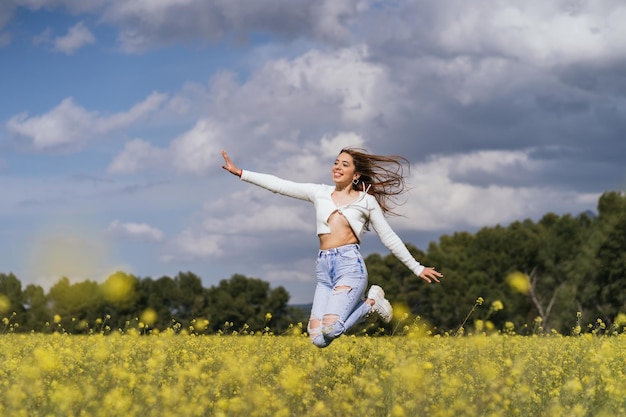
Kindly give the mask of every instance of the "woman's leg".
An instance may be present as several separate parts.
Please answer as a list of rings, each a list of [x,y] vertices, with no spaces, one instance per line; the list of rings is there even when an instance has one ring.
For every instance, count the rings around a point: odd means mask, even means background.
[[[332,291],[332,287],[319,282],[318,282],[316,286],[308,327],[308,333],[310,338],[313,343],[320,347],[325,347],[326,345],[322,332],[323,330],[322,325],[322,321],[324,317],[324,312],[329,298]]]
[[[332,284],[330,274],[331,270],[329,260],[320,253],[316,262],[316,278],[317,282],[312,304],[310,317],[308,325],[308,333],[312,342],[318,346],[325,347],[325,342],[322,333],[322,321],[328,300],[332,291]]]
[[[319,347],[326,347],[335,339],[357,323],[371,311],[371,305],[364,302],[364,295],[367,284],[367,273],[364,262],[357,245],[351,245],[328,251],[322,251],[323,256],[318,259],[318,285],[314,302],[314,306],[309,324],[309,333],[314,344]],[[329,279],[320,291],[320,282],[325,280],[325,276]],[[318,330],[321,323],[321,331]]]

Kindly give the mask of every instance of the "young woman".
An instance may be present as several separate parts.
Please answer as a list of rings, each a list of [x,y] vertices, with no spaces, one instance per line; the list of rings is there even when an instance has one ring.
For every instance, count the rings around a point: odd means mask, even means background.
[[[332,179],[335,186],[318,184],[292,182],[270,175],[239,169],[223,150],[222,155],[225,161],[223,168],[243,180],[279,194],[311,202],[315,205],[317,229],[320,245],[316,266],[317,281],[308,328],[308,333],[313,343],[321,348],[326,346],[371,313],[379,315],[383,321],[390,322],[392,315],[392,308],[382,288],[373,284],[364,298],[368,280],[367,271],[359,248],[360,238],[366,229],[373,228],[385,246],[416,275],[430,283],[439,281],[442,275],[433,268],[426,268],[418,263],[386,221],[385,214],[393,214],[390,204],[393,197],[404,192],[404,179],[402,175],[402,164],[407,162],[404,158],[373,155],[361,150],[347,148],[341,150],[332,167]]]

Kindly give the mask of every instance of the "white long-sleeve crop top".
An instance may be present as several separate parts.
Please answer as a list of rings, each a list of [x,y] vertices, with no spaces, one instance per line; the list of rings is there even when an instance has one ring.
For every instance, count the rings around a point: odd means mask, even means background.
[[[414,273],[419,276],[425,268],[415,260],[399,237],[389,225],[380,206],[374,196],[361,191],[359,198],[349,204],[342,206],[336,206],[332,199],[331,195],[336,187],[330,185],[309,183],[301,183],[285,180],[272,175],[243,170],[240,178],[244,181],[264,188],[275,193],[311,202],[314,204],[316,212],[317,235],[330,233],[328,219],[333,212],[338,211],[345,217],[356,236],[360,239],[364,232],[368,219],[372,228],[377,234],[384,245],[402,262]]]

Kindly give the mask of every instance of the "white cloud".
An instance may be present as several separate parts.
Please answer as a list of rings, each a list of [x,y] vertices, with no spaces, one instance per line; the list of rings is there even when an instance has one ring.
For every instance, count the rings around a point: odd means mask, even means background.
[[[249,250],[256,251],[260,245],[265,251],[268,247],[269,236],[282,236],[285,244],[289,247],[287,235],[315,236],[314,211],[309,203],[280,196],[275,196],[269,191],[247,184],[238,192],[237,178],[231,178],[230,174],[224,173],[225,184],[233,188],[231,192],[210,194],[201,212],[195,215],[193,225],[185,229],[170,243],[167,254],[162,258],[169,262],[184,260],[218,259]]]
[[[304,126],[321,123],[318,117],[323,117],[333,122],[348,126],[366,124],[379,115],[381,103],[386,103],[392,98],[393,86],[388,79],[384,67],[369,62],[367,48],[360,46],[330,52],[310,51],[294,59],[280,59],[269,62],[251,77],[248,82],[238,87],[228,95],[218,94],[216,89],[216,98],[220,98],[220,104],[238,104],[245,109],[251,105],[261,106],[261,116],[267,120],[291,122],[289,126]],[[233,88],[232,80],[228,79],[225,88]]]
[[[167,96],[159,93],[153,93],[142,102],[134,106],[127,112],[122,112],[108,116],[103,116],[94,111],[89,111],[75,103],[72,97],[66,98],[57,106],[43,115],[30,117],[25,113],[14,116],[7,122],[7,128],[10,133],[31,141],[34,150],[41,151],[59,149],[76,149],[93,140],[113,131],[125,128],[148,116],[158,110],[162,103],[166,100]]]
[[[479,171],[492,175],[501,175],[507,171],[520,169],[520,167],[526,170],[534,170],[539,169],[540,162],[530,160],[528,151],[476,151],[469,154],[457,155],[453,155],[443,158],[429,164],[438,166],[444,165],[449,174],[460,176],[466,175],[472,172]]]
[[[626,46],[617,40],[626,37],[626,31],[620,23],[626,16],[626,4],[615,2],[598,2],[576,3],[549,2],[530,8],[500,7],[493,9],[491,16],[487,16],[488,25],[486,29],[491,31],[496,30],[504,36],[491,40],[502,50],[526,60],[530,57],[540,64],[561,64],[610,58],[619,48],[622,54],[626,52]],[[482,26],[485,22],[474,22],[475,27]],[[512,43],[519,47],[511,48]]]
[[[336,157],[341,149],[349,147],[356,148],[362,147],[364,144],[364,139],[360,135],[353,132],[341,132],[331,137],[325,135],[321,141],[321,150],[324,156],[331,158]]]
[[[95,37],[85,26],[83,22],[80,22],[70,28],[65,36],[57,37],[54,40],[54,50],[70,55],[77,51],[79,49],[87,45],[95,43]]]
[[[144,100],[136,104],[127,111],[113,114],[109,116],[105,116],[98,118],[96,126],[95,126],[98,131],[105,133],[111,131],[123,129],[149,116],[154,114],[162,108],[165,104],[169,95],[157,92],[153,92]]]
[[[173,245],[170,253],[162,257],[160,261],[167,262],[174,262],[184,260],[190,261],[191,260],[208,259],[218,257],[222,254],[221,244],[224,237],[222,234],[205,234],[199,233],[189,230],[183,230],[173,241]]]
[[[114,220],[107,228],[107,232],[114,237],[125,240],[152,242],[159,242],[164,239],[164,235],[162,231],[145,223],[139,223],[129,222],[123,223],[118,220]]]
[[[53,31],[51,27],[47,27],[43,32],[38,35],[33,37],[33,45],[50,45],[53,51],[59,52],[68,55],[72,55],[78,50],[87,45],[94,44],[96,41],[95,36],[89,30],[82,21],[69,28],[67,34],[62,36],[53,37]]]
[[[626,45],[621,41],[626,35],[624,25],[620,24],[626,16],[626,5],[619,0],[579,2],[534,0],[518,4],[496,0],[483,0],[479,2],[469,2],[462,0],[451,0],[429,4],[418,2],[407,2],[399,3],[395,13],[389,13],[387,8],[370,8],[370,18],[358,23],[362,25],[370,25],[384,13],[385,24],[377,26],[367,33],[372,42],[406,58],[427,51],[429,55],[448,57],[468,56],[477,57],[491,56],[509,59],[524,65],[549,66],[598,61],[610,61],[626,53]]]
[[[174,139],[167,148],[160,148],[152,145],[148,142],[141,139],[135,139],[125,144],[124,149],[113,159],[107,171],[114,174],[129,174],[155,168],[172,168],[180,173],[184,173],[200,175],[217,166],[220,156],[221,148],[220,144],[223,139],[218,127],[208,120],[199,120],[191,129]]]
[[[239,84],[232,73],[220,73],[211,80],[209,111],[214,124],[219,127],[223,137],[229,140],[228,146],[272,161],[313,151],[305,144],[318,141],[321,136],[328,138],[346,132],[341,141],[354,139],[362,143],[366,140],[361,133],[385,111],[394,109],[395,88],[382,67],[369,63],[366,48],[354,47],[326,53],[314,50],[292,59],[280,59],[268,62],[251,75],[245,82]],[[318,143],[313,143],[315,153],[319,153]],[[272,143],[270,147],[262,144]],[[300,170],[291,168],[295,173]]]
[[[79,145],[89,140],[88,133],[98,115],[94,112],[90,112],[75,104],[73,98],[66,98],[56,107],[44,115],[30,117],[25,113],[14,116],[7,123],[8,131],[32,140],[33,147],[37,150],[42,150],[70,145]]]
[[[140,139],[135,139],[126,143],[122,152],[115,157],[108,168],[108,173],[119,174],[133,174],[149,167],[158,167],[166,164],[166,151],[153,146],[147,141]]]
[[[197,122],[194,127],[177,138],[171,143],[170,148],[171,154],[173,158],[173,166],[180,172],[185,172],[197,174],[202,174],[211,168],[216,166],[216,161],[221,151],[220,143],[224,140],[223,135],[218,125],[215,124],[208,120],[204,119]]]
[[[497,184],[501,178],[509,178],[546,168],[541,162],[529,160],[528,154],[531,150],[522,151],[482,151],[443,156],[435,156],[427,162],[414,165],[411,170],[411,175],[407,182],[411,187],[406,204],[399,206],[397,211],[406,217],[393,218],[394,223],[406,229],[415,230],[464,230],[488,225],[507,224],[512,221],[527,218],[537,218],[548,212],[570,213],[576,214],[593,206],[599,196],[596,192],[587,194],[573,191],[555,189],[537,182],[524,186]],[[465,176],[472,176],[481,173],[492,178],[491,184],[482,185],[463,180]]]
[[[215,218],[207,216],[202,224],[205,231],[210,234],[244,234],[252,232],[259,233],[268,232],[275,233],[295,231],[314,232],[314,225],[310,220],[311,211],[306,203],[280,205],[268,203],[265,197],[269,197],[267,190],[250,190],[251,193],[246,193],[248,198],[244,199],[247,203],[245,208],[241,208],[227,217]],[[260,201],[265,200],[264,204],[250,200],[250,194],[258,196],[255,200]],[[233,196],[231,204],[234,207],[240,207],[235,202],[238,198]]]
[[[292,60],[281,59],[269,62],[242,84],[238,84],[232,73],[219,73],[211,81],[210,90],[205,90],[187,85],[169,101],[171,110],[176,112],[195,107],[195,102],[207,107],[210,116],[199,119],[192,128],[177,137],[165,148],[157,149],[144,143],[132,142],[116,157],[109,168],[109,173],[136,172],[156,166],[153,160],[166,154],[176,172],[202,175],[217,166],[222,148],[244,151],[254,159],[271,161],[277,173],[297,180],[319,167],[324,158],[333,158],[342,146],[361,146],[366,141],[360,133],[351,129],[369,124],[380,114],[382,102],[388,108],[392,107],[390,96],[394,90],[387,78],[383,68],[368,63],[366,50],[360,47],[328,53],[312,51]],[[318,129],[320,125],[328,126],[323,130],[324,153],[320,156],[319,143],[307,144],[312,138],[302,138],[300,132]],[[289,157],[293,161],[289,166],[277,164],[278,159]],[[269,147],[263,143],[273,143]]]
[[[306,257],[305,259],[299,260],[293,260],[283,263],[266,263],[259,266],[263,272],[259,274],[266,281],[277,284],[294,283],[298,286],[309,285],[309,289],[305,298],[299,302],[304,303],[310,302],[312,298],[312,291],[314,287],[313,281],[314,273],[312,257]],[[297,303],[298,299],[293,300],[294,294],[290,293],[291,297],[291,301]]]

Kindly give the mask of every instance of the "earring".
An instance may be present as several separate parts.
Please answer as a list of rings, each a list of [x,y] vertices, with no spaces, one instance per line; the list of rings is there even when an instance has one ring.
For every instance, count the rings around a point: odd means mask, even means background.
[[[357,185],[359,181],[359,178],[356,178],[352,181],[354,185]]]

